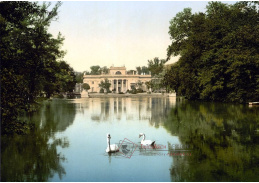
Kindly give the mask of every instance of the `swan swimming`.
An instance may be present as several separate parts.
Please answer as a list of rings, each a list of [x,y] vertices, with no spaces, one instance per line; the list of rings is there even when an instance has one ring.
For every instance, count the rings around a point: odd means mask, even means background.
[[[142,135],[143,137],[143,139],[141,141],[141,145],[148,146],[154,146],[155,142],[156,141],[149,140],[145,140],[145,134],[144,133],[140,133],[139,135],[139,139]]]
[[[108,144],[106,151],[108,153],[110,153],[119,151],[119,149],[117,145],[115,144],[110,145],[110,141],[111,137],[110,134],[107,134],[107,146]]]

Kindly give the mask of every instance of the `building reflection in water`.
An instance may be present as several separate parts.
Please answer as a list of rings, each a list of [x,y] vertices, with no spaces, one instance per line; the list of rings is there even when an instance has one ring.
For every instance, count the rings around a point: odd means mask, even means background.
[[[115,120],[121,120],[125,118],[124,120],[148,120],[152,126],[159,126],[165,119],[170,111],[171,108],[176,105],[176,98],[174,97],[152,98],[144,97],[137,98],[94,98],[84,99],[84,102],[78,102],[80,106],[79,109],[82,113],[88,113],[91,115],[91,119],[95,121],[102,122]]]

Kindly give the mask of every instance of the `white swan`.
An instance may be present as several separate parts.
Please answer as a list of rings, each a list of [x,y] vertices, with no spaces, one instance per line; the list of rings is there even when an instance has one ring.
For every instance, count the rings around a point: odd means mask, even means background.
[[[108,153],[110,153],[119,151],[119,149],[117,145],[115,144],[110,145],[110,141],[111,137],[110,134],[107,134],[107,146],[108,144],[106,151]]]
[[[140,133],[139,135],[139,139],[142,135],[143,137],[143,139],[141,141],[141,145],[148,146],[154,146],[155,142],[156,141],[149,140],[145,140],[145,134],[144,133]]]

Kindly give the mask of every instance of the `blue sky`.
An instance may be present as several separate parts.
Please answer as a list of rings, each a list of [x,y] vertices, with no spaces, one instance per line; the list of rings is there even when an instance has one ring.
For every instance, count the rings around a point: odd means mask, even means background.
[[[96,65],[105,66],[126,66],[128,70],[133,69],[137,66],[147,66],[148,61],[156,57],[162,59],[166,59],[166,50],[171,41],[168,33],[169,29],[169,21],[179,12],[188,7],[192,8],[192,12],[205,12],[207,1],[166,1],[162,2],[154,1],[112,1],[97,2],[85,1],[63,1],[62,5],[59,9],[59,17],[58,21],[52,23],[49,30],[55,36],[59,31],[65,38],[63,48],[67,53],[64,59],[68,63],[73,67],[75,71],[80,71],[90,70],[90,66]],[[178,58],[172,58],[169,62],[174,62]],[[233,1],[227,3],[234,3]]]

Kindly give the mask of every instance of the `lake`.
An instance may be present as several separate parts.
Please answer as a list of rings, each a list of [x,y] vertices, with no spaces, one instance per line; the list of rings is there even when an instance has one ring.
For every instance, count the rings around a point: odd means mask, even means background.
[[[146,97],[132,98],[97,98],[75,99],[55,99],[43,102],[39,111],[25,115],[21,119],[35,123],[36,128],[33,134],[10,137],[1,137],[1,181],[33,181],[76,182],[99,181],[112,182],[123,181],[132,182],[157,181],[161,182],[176,181],[259,181],[259,107],[250,107],[246,105],[190,101],[172,97],[150,98]],[[119,152],[111,154],[106,153],[107,143],[107,132],[111,135],[111,144],[116,144],[120,147]],[[145,133],[146,139],[155,140],[155,148],[142,148],[139,133]]]

